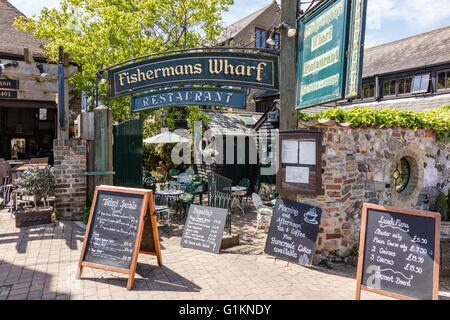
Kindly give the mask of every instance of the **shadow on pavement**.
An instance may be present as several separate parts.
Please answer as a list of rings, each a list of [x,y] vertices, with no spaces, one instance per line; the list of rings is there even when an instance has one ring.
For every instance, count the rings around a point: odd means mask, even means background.
[[[59,221],[52,224],[39,225],[35,226],[23,227],[15,228],[19,231],[10,233],[4,233],[0,234],[0,244],[5,243],[16,243],[16,249],[18,253],[26,253],[27,248],[30,241],[54,239],[64,239],[68,247],[72,250],[77,250],[77,241],[83,241],[84,235],[84,231],[71,227],[73,226],[66,227],[67,222]]]

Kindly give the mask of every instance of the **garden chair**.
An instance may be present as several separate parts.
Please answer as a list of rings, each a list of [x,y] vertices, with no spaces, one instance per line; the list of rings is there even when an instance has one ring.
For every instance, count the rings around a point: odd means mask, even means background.
[[[157,216],[159,222],[161,219],[161,214],[165,212],[166,214],[167,212],[167,224],[169,228],[170,226],[170,209],[168,205],[168,203],[168,198],[162,196],[156,195],[154,195],[154,205],[155,211],[154,211]],[[167,203],[164,203],[164,199],[166,199],[167,201]]]
[[[155,194],[157,186],[157,182],[156,178],[152,177],[147,177],[144,179],[143,186],[145,189],[149,189],[153,191],[153,194]]]
[[[174,177],[178,176],[179,174],[178,170],[177,170],[174,168],[173,168],[169,170],[169,178],[171,179],[175,179]]]
[[[194,194],[197,195],[198,193],[199,197],[200,205],[202,205],[202,202],[203,194],[205,190],[205,182],[202,176],[198,174],[194,174],[192,177],[192,181],[193,181],[195,186],[195,190]]]
[[[248,190],[250,186],[250,180],[247,178],[245,178],[241,180],[240,181],[238,185],[238,186],[243,187],[247,188],[246,189],[245,191],[239,191],[237,196],[244,197],[248,196]],[[241,203],[242,205],[242,202]]]
[[[190,167],[186,169],[185,172],[188,176],[193,176],[195,173],[194,169],[193,169]]]
[[[191,183],[192,181],[192,179],[185,173],[181,173],[178,177],[178,182],[182,184],[187,185]]]
[[[256,209],[257,213],[257,222],[255,230],[254,234],[255,233],[256,234],[258,230],[259,224],[262,218],[264,218],[269,225],[270,221],[273,212],[273,208],[268,206],[264,205],[259,195],[253,192],[252,197],[253,203]]]
[[[192,182],[188,184],[184,190],[184,193],[180,196],[179,200],[179,204],[180,204],[183,210],[184,216],[185,218],[187,215],[187,211],[189,206],[193,203],[195,192],[195,186],[193,182]]]

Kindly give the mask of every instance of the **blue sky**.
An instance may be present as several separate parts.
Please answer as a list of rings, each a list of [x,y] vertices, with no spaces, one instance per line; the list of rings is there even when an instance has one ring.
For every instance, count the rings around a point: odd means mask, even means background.
[[[393,41],[449,25],[450,25],[450,0],[368,0],[368,8],[366,34],[366,47],[371,47],[380,44]],[[259,9],[273,1],[274,0],[234,0],[235,4],[231,7],[229,11],[223,14],[223,18],[226,26]],[[34,14],[38,14],[43,7],[52,8],[58,6],[59,0],[8,0],[27,16],[30,17]]]

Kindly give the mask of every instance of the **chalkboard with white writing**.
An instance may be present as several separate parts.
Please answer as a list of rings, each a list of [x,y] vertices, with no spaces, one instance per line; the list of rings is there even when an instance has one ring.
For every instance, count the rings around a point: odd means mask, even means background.
[[[264,251],[268,254],[287,261],[307,266],[311,265],[322,212],[321,208],[284,199],[277,199],[274,207],[268,234]]]
[[[216,253],[220,251],[221,242],[227,213],[227,209],[216,208],[207,206],[191,205],[189,209],[188,216],[185,225],[181,241],[181,246]]]
[[[144,196],[141,194],[133,194],[101,190],[98,193],[92,218],[91,226],[86,245],[83,261],[124,269],[130,269],[132,259],[137,236]]]
[[[383,207],[364,203],[358,269],[358,282],[365,289],[399,298],[429,300],[436,298],[436,279],[438,279],[439,241],[439,233],[440,217],[438,213]]]

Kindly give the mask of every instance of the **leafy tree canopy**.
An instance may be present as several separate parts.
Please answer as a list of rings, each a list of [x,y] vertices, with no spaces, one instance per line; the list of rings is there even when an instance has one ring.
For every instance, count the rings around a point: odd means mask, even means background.
[[[109,66],[134,58],[164,51],[180,49],[184,47],[201,47],[204,41],[211,40],[219,34],[222,29],[222,12],[228,10],[235,0],[61,0],[59,9],[43,9],[38,16],[30,18],[21,17],[15,21],[15,26],[22,31],[33,33],[37,38],[43,38],[51,41],[44,49],[51,62],[58,62],[58,47],[63,46],[65,51],[70,53],[70,59],[81,67],[80,71],[72,77],[71,82],[76,85],[77,90],[85,91],[88,97],[92,97],[89,103],[90,108],[94,107],[96,75],[100,65]],[[129,109],[130,97],[123,97],[110,101],[114,120],[120,122],[127,120],[133,117]],[[99,92],[100,103],[106,104],[106,85],[100,85]],[[148,132],[158,128],[158,122],[148,126]],[[154,115],[157,110],[145,112],[144,117]],[[191,109],[193,113],[200,112],[196,109]],[[195,119],[200,116],[194,114]]]

